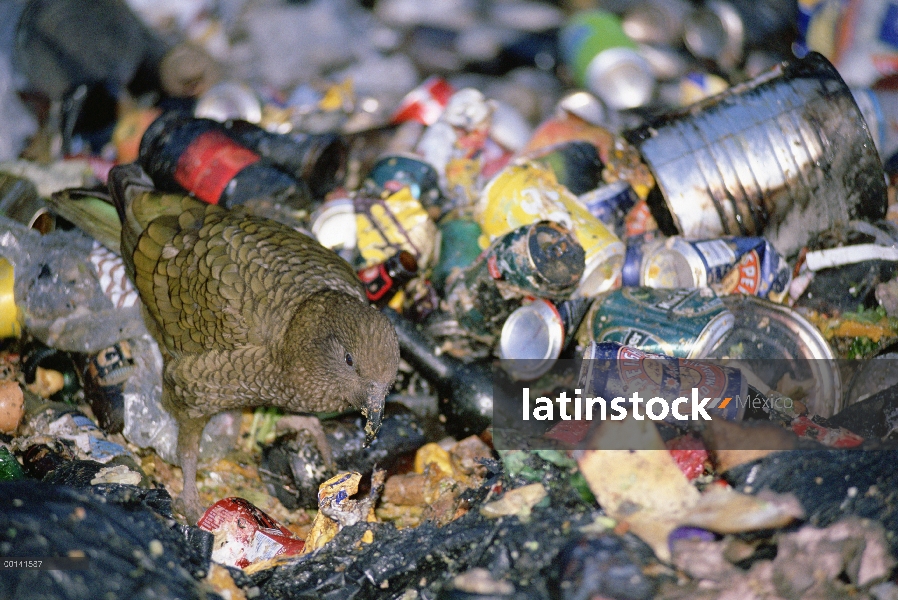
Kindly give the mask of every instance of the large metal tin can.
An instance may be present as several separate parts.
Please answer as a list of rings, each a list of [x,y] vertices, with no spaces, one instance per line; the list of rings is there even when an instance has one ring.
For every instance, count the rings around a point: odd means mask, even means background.
[[[658,182],[649,199],[660,227],[668,234],[679,233],[688,238],[712,238],[724,235],[763,235],[786,257],[798,252],[811,235],[854,219],[873,220],[884,217],[887,201],[882,167],[871,134],[850,91],[835,68],[821,54],[811,53],[805,59],[781,63],[769,72],[688,107],[659,117],[623,134],[637,148]]]

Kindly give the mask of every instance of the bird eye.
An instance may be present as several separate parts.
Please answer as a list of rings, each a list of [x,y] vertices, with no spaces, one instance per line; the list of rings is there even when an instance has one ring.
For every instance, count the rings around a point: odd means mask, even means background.
[[[348,366],[353,366],[353,358],[351,354],[347,352],[344,357],[345,361]]]

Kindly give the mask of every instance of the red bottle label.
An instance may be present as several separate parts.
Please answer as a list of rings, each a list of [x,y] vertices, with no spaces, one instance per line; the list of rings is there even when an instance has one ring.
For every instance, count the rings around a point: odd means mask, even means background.
[[[366,268],[358,272],[358,276],[365,286],[367,298],[371,302],[375,302],[381,299],[393,286],[393,280],[382,263],[377,265]]]
[[[237,173],[246,167],[260,160],[260,156],[235,142],[219,131],[209,131],[199,135],[184,151],[178,161],[174,176],[175,181],[200,199],[211,204],[218,204],[224,190]]]

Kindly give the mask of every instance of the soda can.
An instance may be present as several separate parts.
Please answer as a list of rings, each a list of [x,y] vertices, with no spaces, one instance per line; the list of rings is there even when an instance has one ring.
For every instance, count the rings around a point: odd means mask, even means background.
[[[891,90],[884,90],[856,87],[851,89],[852,94],[870,130],[883,164],[898,151],[898,92]]]
[[[30,180],[7,173],[0,172],[0,214],[20,223],[43,234],[47,233],[55,229],[55,216],[49,209],[45,201],[40,198],[37,188]]]
[[[583,298],[567,300],[555,303],[543,298],[536,298],[514,310],[504,322],[500,335],[498,350],[502,368],[515,380],[532,380],[537,379],[549,371],[571,339],[582,321],[592,300]]]
[[[684,109],[668,113],[622,134],[637,148],[657,183],[648,198],[660,228],[668,235],[680,234],[689,239],[707,239],[727,235],[750,236],[764,235],[784,257],[798,252],[811,236],[854,219],[873,221],[883,218],[887,203],[881,163],[867,125],[850,91],[835,68],[822,56],[812,52],[806,59],[781,63],[772,71]]]
[[[391,124],[397,124],[407,121],[415,121],[425,125],[430,125],[436,122],[442,113],[455,90],[449,82],[439,76],[431,76],[407,94],[401,101],[390,119]]]
[[[376,195],[382,192],[393,193],[406,186],[410,188],[412,194],[428,211],[432,206],[439,215],[439,207],[442,197],[439,185],[439,175],[435,167],[419,156],[409,153],[384,155],[374,164],[363,185],[371,193]]]
[[[429,267],[436,248],[437,227],[421,203],[414,196],[409,187],[402,187],[397,191],[384,197],[376,197],[362,192],[353,198],[358,240],[358,249],[365,266],[371,266],[385,261],[400,250],[410,252],[415,258],[420,268]]]
[[[581,341],[585,345],[590,339],[597,342],[613,341],[647,351],[683,358],[703,358],[734,328],[735,318],[719,297],[709,288],[695,289],[659,289],[638,287],[615,290],[595,299],[586,317],[583,331],[587,339]]]
[[[758,237],[727,237],[711,240],[686,240],[677,235],[648,248],[643,246],[643,258],[640,265],[638,284],[628,279],[629,284],[660,288],[712,287],[718,295],[737,293],[755,295],[777,301],[784,299],[791,282],[792,269],[766,239]]]
[[[575,14],[561,30],[559,36],[560,53],[567,65],[571,68],[576,82],[598,96],[610,107],[617,110],[637,108],[646,104],[652,97],[656,83],[651,67],[639,53],[636,44],[624,31],[620,17],[611,12],[600,10],[590,10]]]
[[[625,231],[625,220],[627,215],[639,199],[628,182],[621,180],[609,184],[601,185],[592,190],[578,196],[578,198],[591,214],[613,229],[618,236],[622,236]]]
[[[681,397],[691,398],[695,389],[699,398],[723,399],[728,398],[746,398],[748,393],[748,382],[739,369],[721,365],[711,361],[686,359],[647,352],[641,349],[611,341],[590,343],[584,352],[578,384],[583,396],[598,397],[609,399],[616,397],[630,398],[636,392],[645,400],[655,397],[671,400]],[[745,410],[746,402],[710,402],[704,410],[713,418],[718,417],[733,421],[742,420]],[[671,423],[682,425],[671,413],[664,420]],[[684,413],[692,412],[687,408]]]
[[[576,289],[583,272],[584,252],[569,230],[555,222],[541,221],[522,226],[499,238],[468,267],[447,281],[446,301],[449,311],[466,330],[490,338],[498,332],[506,318],[520,303],[521,299],[529,296],[562,299],[571,295]]]
[[[655,230],[627,237],[625,257],[621,277],[621,286],[626,287],[638,287],[643,285],[643,278],[642,269],[645,257],[654,253],[659,246],[663,246],[666,239]]]
[[[553,172],[530,161],[525,161],[507,167],[491,180],[484,190],[477,207],[481,224],[486,235],[495,238],[521,226],[542,220],[556,221],[571,230],[585,253],[585,268],[577,292],[578,296],[591,297],[611,288],[618,283],[625,250],[624,245],[607,226],[591,214],[581,202],[566,188],[558,182]]]
[[[244,568],[254,563],[273,558],[280,555],[298,555],[304,550],[305,542],[295,537],[292,532],[247,500],[237,497],[231,497],[220,500],[207,509],[196,525],[200,528],[214,534],[216,540],[211,557],[213,561],[232,567]]]

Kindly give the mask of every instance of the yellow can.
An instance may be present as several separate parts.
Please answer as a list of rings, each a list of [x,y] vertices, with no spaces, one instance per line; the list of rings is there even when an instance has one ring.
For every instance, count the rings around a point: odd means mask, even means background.
[[[516,228],[542,220],[551,220],[562,224],[570,229],[585,251],[585,268],[583,277],[575,295],[581,297],[593,297],[618,285],[625,254],[625,245],[565,187],[559,183],[551,170],[526,160],[507,167],[497,174],[484,189],[477,207],[477,214],[484,232],[492,240]]]
[[[0,258],[0,339],[12,337],[18,337],[21,333],[20,312],[15,303],[14,292],[14,266],[4,258]]]

